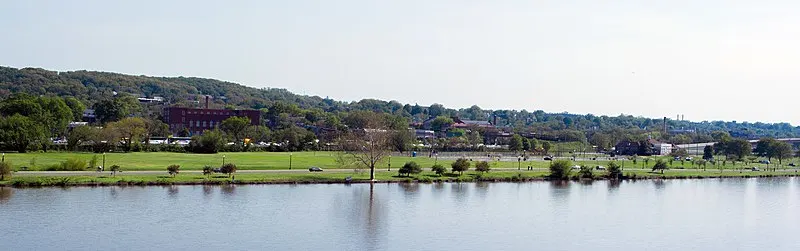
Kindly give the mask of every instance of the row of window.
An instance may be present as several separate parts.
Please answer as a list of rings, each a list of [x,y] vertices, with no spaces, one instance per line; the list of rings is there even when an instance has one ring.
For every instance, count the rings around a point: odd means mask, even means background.
[[[192,114],[209,115],[232,115],[234,114],[230,112],[226,112],[208,111],[188,111],[188,114]],[[182,115],[186,115],[186,111],[183,111]]]
[[[211,121],[191,121],[190,119],[189,123],[189,127],[205,127],[212,128],[216,125],[219,125],[219,122]]]

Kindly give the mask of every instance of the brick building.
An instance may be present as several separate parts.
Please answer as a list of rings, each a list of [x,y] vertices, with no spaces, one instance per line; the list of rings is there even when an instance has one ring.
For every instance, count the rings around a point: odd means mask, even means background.
[[[250,119],[252,125],[259,125],[260,121],[260,111],[256,110],[235,110],[213,109],[185,108],[181,107],[168,107],[164,109],[163,116],[166,124],[168,124],[171,132],[176,133],[181,131],[186,127],[191,135],[199,135],[205,130],[210,130],[218,126],[224,120],[231,117],[246,117]]]

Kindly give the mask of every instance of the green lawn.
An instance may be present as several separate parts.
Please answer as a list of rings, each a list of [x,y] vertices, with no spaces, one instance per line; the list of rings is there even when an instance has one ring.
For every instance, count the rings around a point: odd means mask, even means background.
[[[206,165],[217,167],[221,165],[225,155],[225,163],[235,163],[239,170],[266,170],[289,169],[290,163],[290,153],[265,152],[198,154],[159,152],[147,153],[112,153],[106,154],[106,167],[113,165],[119,165],[124,170],[132,171],[141,170],[165,170],[168,165],[176,164],[181,165],[181,170],[199,170]],[[52,152],[48,153],[6,153],[5,160],[13,163],[15,170],[19,170],[23,167],[28,167],[27,170],[45,170],[47,166],[54,165],[71,158],[76,158],[84,160],[88,163],[95,155],[98,160],[97,165],[102,165],[103,154],[66,152]],[[306,169],[311,166],[318,166],[325,169],[352,168],[352,166],[342,166],[336,162],[336,152],[296,152],[291,154],[292,169]],[[435,163],[439,163],[449,168],[452,159],[441,158],[437,159],[424,156],[413,158],[396,156],[391,158],[392,169],[397,169],[408,161],[414,161],[427,169]],[[538,168],[547,168],[550,162],[542,161],[540,155],[532,158],[538,160],[519,163],[515,161],[491,161],[491,168],[509,168],[516,169],[520,164],[524,171],[528,165]],[[629,160],[624,161],[624,169],[637,168],[651,168],[655,163],[656,158],[670,159],[667,157],[649,157],[653,159],[647,163],[640,157],[636,164]],[[676,169],[690,169],[697,170],[698,166],[694,166],[689,162],[673,161],[669,168]],[[746,165],[739,161],[735,167],[728,161],[723,169],[737,169],[756,166],[762,169],[767,167],[763,164],[752,164]],[[604,159],[593,161],[579,161],[574,164],[581,165],[593,166],[600,165],[607,166],[609,161]],[[708,164],[706,172],[718,170],[719,166],[715,166]],[[384,169],[388,167],[386,163],[381,163],[379,168]],[[784,164],[790,163],[796,160],[785,160]],[[469,155],[482,155],[486,153],[473,153]],[[791,169],[785,165],[779,169]],[[623,161],[617,161],[618,164],[623,164]],[[33,166],[31,159],[35,159]]]

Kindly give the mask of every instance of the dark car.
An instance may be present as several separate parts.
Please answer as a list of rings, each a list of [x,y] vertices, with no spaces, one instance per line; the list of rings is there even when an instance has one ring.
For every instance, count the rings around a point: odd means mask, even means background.
[[[214,173],[221,173],[222,172],[220,168],[215,168],[211,171]]]
[[[790,164],[787,165],[793,167],[794,167],[798,166],[794,163],[790,163]]]
[[[324,170],[319,167],[310,167],[309,170],[311,172],[321,172]]]
[[[546,156],[542,159],[548,161],[554,159],[550,156]]]

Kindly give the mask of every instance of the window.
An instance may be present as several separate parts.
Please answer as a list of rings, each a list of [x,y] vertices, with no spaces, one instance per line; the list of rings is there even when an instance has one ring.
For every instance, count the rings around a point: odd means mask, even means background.
[[[208,122],[204,121],[203,120],[202,127],[207,127],[207,123]]]
[[[190,120],[189,122],[189,126],[192,127],[194,125],[193,121]]]

